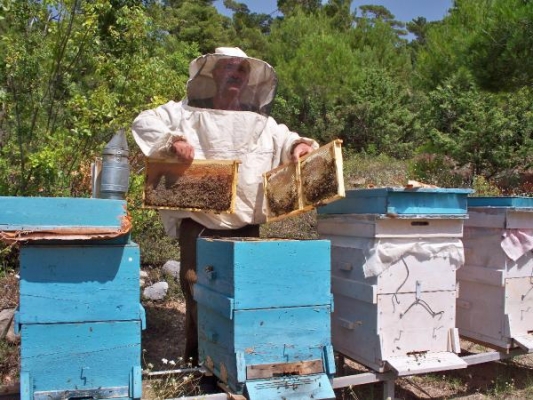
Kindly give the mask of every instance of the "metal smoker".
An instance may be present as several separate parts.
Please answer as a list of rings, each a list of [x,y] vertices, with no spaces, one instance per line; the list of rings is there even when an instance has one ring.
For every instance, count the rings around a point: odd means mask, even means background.
[[[128,159],[129,151],[126,137],[124,129],[119,129],[105,147],[103,151],[101,159],[97,159],[93,165],[93,197],[99,198],[124,200],[129,187],[129,166]]]

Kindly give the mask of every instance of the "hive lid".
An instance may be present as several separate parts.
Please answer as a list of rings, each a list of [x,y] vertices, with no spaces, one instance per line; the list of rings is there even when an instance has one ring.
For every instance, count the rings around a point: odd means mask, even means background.
[[[475,191],[470,189],[452,188],[416,188],[394,187],[383,187],[385,188],[355,189],[346,191],[345,198],[322,207],[318,210],[319,214],[380,214],[395,217],[399,217],[403,215],[465,215],[467,211],[467,196]]]
[[[111,239],[119,237],[127,238],[131,228],[131,221],[127,211],[127,204],[124,200],[48,197],[0,197],[0,239],[6,243],[46,240],[84,240]]]
[[[192,211],[208,211],[216,213],[234,213],[239,160],[195,160],[191,163],[184,163],[177,160],[161,159],[147,159],[146,163],[143,202],[143,208],[170,209]]]
[[[310,210],[318,206],[327,204],[345,196],[345,189],[344,185],[341,140],[335,140],[304,156],[296,163],[285,164],[264,174],[265,199],[267,215],[267,221],[273,221],[296,215]]]
[[[468,197],[468,207],[501,207],[524,208],[533,208],[533,197],[511,196],[498,196],[494,197],[488,196],[483,197]]]

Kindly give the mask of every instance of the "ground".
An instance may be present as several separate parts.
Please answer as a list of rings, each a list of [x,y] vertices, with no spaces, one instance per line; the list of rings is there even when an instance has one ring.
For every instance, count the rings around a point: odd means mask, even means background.
[[[395,398],[406,400],[425,399],[460,399],[475,400],[498,399],[524,399],[533,398],[533,356],[527,355],[507,360],[485,363],[458,370],[401,378],[396,381]],[[142,334],[142,348],[143,368],[152,372],[172,370],[178,367],[189,367],[186,360],[179,360],[183,350],[183,340],[184,302],[177,296],[171,296],[163,301],[143,301],[148,325]],[[159,377],[144,377],[144,398],[157,399],[175,398],[184,395],[190,396],[201,392],[198,383],[199,376],[190,372]],[[2,345],[3,357],[0,361],[0,384],[5,388],[16,383],[18,379],[18,346],[10,346],[7,353]],[[337,399],[383,399],[383,385],[379,383],[337,389]],[[15,273],[0,276],[0,303],[1,307],[13,306],[12,299],[17,297],[17,281]],[[351,375],[368,371],[364,366],[348,360],[345,369],[346,374]],[[463,355],[489,350],[466,341],[462,341]],[[2,387],[0,387],[0,399],[5,400],[2,396]],[[176,288],[175,283],[171,283],[171,290]]]
[[[465,369],[399,378],[396,382],[395,394],[397,399],[407,400],[436,399],[442,400],[447,399],[479,400],[496,399],[533,399],[533,355],[524,355],[511,359],[474,365]],[[148,324],[147,330],[143,334],[143,345],[145,361],[153,364],[155,369],[169,369],[168,364],[162,363],[161,359],[179,360],[183,346],[183,318],[184,304],[178,300],[169,304],[165,303],[145,305]],[[361,400],[376,399],[383,399],[383,383],[375,383],[337,390],[337,400],[357,399]],[[461,339],[463,355],[492,350]],[[365,367],[347,359],[345,370],[347,376],[368,371]],[[181,374],[177,380],[182,380],[188,374]],[[194,392],[194,388],[186,389]],[[159,390],[163,385],[159,383]],[[171,398],[168,396],[159,398]]]

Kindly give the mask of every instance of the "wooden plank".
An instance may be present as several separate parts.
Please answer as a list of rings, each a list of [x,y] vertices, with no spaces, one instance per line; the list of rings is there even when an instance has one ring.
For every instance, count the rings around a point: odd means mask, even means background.
[[[322,360],[312,360],[290,363],[275,363],[259,365],[251,365],[246,368],[247,372],[246,375],[247,379],[263,379],[286,375],[301,375],[321,373],[324,372]]]
[[[499,287],[504,287],[505,283],[505,270],[471,266],[467,264],[461,268],[458,269],[456,273],[458,282],[464,281],[468,281],[478,283],[484,285],[494,286]]]
[[[340,295],[371,304],[377,304],[377,286],[364,283],[339,277],[334,276],[330,279],[332,280],[331,288],[333,295]]]

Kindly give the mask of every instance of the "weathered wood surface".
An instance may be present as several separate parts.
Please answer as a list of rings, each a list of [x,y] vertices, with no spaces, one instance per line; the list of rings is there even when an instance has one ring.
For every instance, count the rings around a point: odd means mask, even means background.
[[[41,240],[81,240],[110,239],[123,236],[126,240],[131,229],[131,220],[127,213],[126,202],[121,200],[116,200],[85,198],[18,197],[17,197],[0,197],[0,240],[8,243]]]

